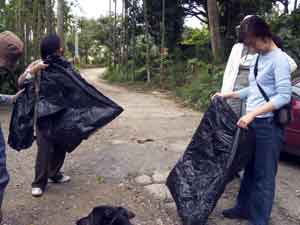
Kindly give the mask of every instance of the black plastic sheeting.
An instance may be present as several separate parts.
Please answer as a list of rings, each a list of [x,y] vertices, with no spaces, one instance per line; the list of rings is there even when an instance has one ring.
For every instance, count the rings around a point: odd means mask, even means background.
[[[253,152],[254,135],[251,129],[247,130],[242,130],[236,126],[238,118],[227,103],[221,97],[215,97],[202,119],[200,124],[195,133],[183,156],[177,163],[169,175],[167,181],[167,185],[176,203],[179,215],[184,225],[202,225],[206,224],[207,220],[225,189],[226,184],[233,179],[234,175],[245,167]]]
[[[34,141],[34,122],[33,118],[34,114],[34,106],[36,97],[34,87],[31,82],[25,82],[24,86],[25,90],[18,98],[13,108],[11,119],[9,132],[8,143],[12,148],[18,150],[25,149],[30,147]]]
[[[86,139],[94,132],[107,124],[117,117],[123,110],[120,106],[105,96],[83,79],[79,73],[62,57],[52,57],[46,60],[49,65],[41,74],[39,97],[37,108],[37,125],[41,133],[54,143],[58,144],[69,152],[73,151],[81,142],[82,140]],[[30,125],[33,125],[33,115],[31,121],[27,121],[22,120],[23,112],[26,107],[31,108],[31,113],[35,105],[30,99],[25,97],[33,85],[33,81],[30,88],[27,87],[25,91],[17,101],[11,120],[10,133],[8,142],[11,147],[17,150],[24,149],[24,140],[23,138],[19,138],[24,130],[20,129],[22,127],[26,128],[26,132],[30,135],[34,132]]]
[[[136,216],[133,213],[126,209],[122,207],[101,206],[97,206],[99,207],[94,208],[90,214],[88,216],[81,219],[77,221],[76,225],[131,225],[133,224],[129,221]]]

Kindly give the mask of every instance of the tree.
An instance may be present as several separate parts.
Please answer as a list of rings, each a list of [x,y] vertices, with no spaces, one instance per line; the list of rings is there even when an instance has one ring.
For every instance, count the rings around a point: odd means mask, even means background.
[[[47,34],[50,34],[54,32],[53,23],[53,5],[51,0],[45,0],[45,3],[46,21]]]
[[[181,3],[181,0],[165,0],[165,7],[163,7],[163,1],[161,0],[157,1],[145,0],[143,1],[147,1],[148,15],[148,19],[150,27],[149,32],[158,46],[161,45],[161,21],[163,20],[162,16],[164,13],[165,21],[165,46],[171,51],[173,51],[180,41],[183,30],[184,18],[184,10]],[[162,12],[163,8],[165,9],[165,13]],[[144,21],[141,22],[144,23]]]
[[[65,37],[64,36],[64,3],[65,5],[64,0],[57,0],[57,31],[59,38],[60,36],[61,41],[61,45],[64,46],[65,46],[64,41]]]
[[[165,2],[167,0],[162,0],[162,14],[161,31],[161,44],[160,53],[161,57],[160,62],[160,83],[161,87],[163,85],[164,77],[164,68],[165,50],[165,37],[166,33],[165,14],[166,7]]]
[[[147,1],[143,1],[144,21],[145,19],[145,36],[147,48],[146,53],[146,62],[147,78],[147,82],[150,83],[151,81],[150,61],[150,40],[149,27],[148,14],[148,10]]]
[[[211,35],[211,38],[212,50],[214,58],[218,61],[222,60],[222,49],[220,31],[219,20],[219,16],[217,4],[216,0],[208,0],[208,11],[209,23],[209,27]]]

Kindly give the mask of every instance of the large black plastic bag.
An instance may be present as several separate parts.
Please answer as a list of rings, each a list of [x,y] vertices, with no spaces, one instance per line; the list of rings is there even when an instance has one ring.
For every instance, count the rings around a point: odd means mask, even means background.
[[[62,57],[52,57],[46,60],[49,65],[41,74],[41,78],[39,96],[37,107],[37,125],[41,133],[54,143],[69,152],[73,151],[81,142],[82,140],[86,139],[94,132],[98,129],[104,126],[118,116],[123,110],[121,107],[105,96],[82,78],[69,63]],[[28,101],[23,101],[22,104],[28,104]],[[11,130],[12,133],[19,132]]]
[[[110,122],[120,114],[123,110],[121,107],[105,96],[82,78],[64,58],[60,57],[52,57],[46,61],[51,65],[41,74],[40,95],[37,110],[39,127],[50,140],[61,145],[65,146],[67,151],[71,152],[83,139],[87,139],[93,132]]]
[[[103,206],[99,206],[95,208],[94,208],[90,214],[88,216],[81,219],[77,221],[76,225],[131,225],[133,224],[129,221],[136,216],[133,213],[126,209],[122,207]]]
[[[167,181],[167,185],[176,203],[179,215],[185,225],[204,225],[224,190],[226,185],[233,177],[237,172],[244,168],[252,155],[253,133],[249,131],[238,129],[236,125],[238,119],[235,114],[226,102],[220,98],[216,97],[203,117],[201,122],[183,156],[178,162],[168,177]]]
[[[21,94],[14,105],[11,118],[10,126],[9,131],[10,129],[8,140],[8,144],[14,149],[19,151],[22,149],[30,148],[34,140],[34,116],[35,92],[32,82],[26,82],[24,85],[25,90]]]

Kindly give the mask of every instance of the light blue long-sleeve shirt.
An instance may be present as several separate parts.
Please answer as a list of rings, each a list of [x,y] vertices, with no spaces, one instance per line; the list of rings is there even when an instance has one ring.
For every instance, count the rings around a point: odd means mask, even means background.
[[[289,102],[291,98],[291,71],[287,56],[281,49],[277,48],[265,54],[261,54],[259,58],[257,78],[256,79],[269,98],[274,107],[278,109]],[[251,112],[258,108],[266,103],[266,102],[257,85],[254,74],[254,69],[256,58],[255,58],[250,66],[249,83],[249,87],[242,89],[238,92],[241,99],[247,98],[247,102],[246,111]],[[272,112],[264,114],[257,116],[259,117],[269,117],[274,116]]]

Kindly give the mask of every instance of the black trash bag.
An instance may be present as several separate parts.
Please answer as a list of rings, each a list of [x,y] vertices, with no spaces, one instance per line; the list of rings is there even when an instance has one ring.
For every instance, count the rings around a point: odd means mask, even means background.
[[[243,169],[251,157],[253,152],[252,148],[253,144],[253,132],[245,130],[238,129],[236,125],[238,118],[227,103],[223,99],[216,97],[204,115],[201,122],[194,135],[183,156],[177,163],[167,178],[167,185],[176,203],[179,215],[184,225],[205,225],[218,200],[224,191],[226,185],[234,176],[238,172]]]
[[[72,65],[62,57],[54,56],[47,59],[46,63],[50,65],[41,73],[40,83],[39,99],[37,105],[37,125],[40,132],[51,141],[67,151],[71,152],[85,139],[86,139],[94,132],[107,124],[117,117],[123,110],[121,107],[105,96],[82,78],[80,74],[76,72]],[[28,104],[28,101],[23,101],[22,104]],[[15,133],[20,132],[11,130],[10,132]],[[12,146],[23,145],[19,143]]]
[[[10,124],[8,140],[8,144],[14,149],[18,151],[29,148],[32,144],[34,140],[34,111],[35,99],[36,97],[34,87],[32,82],[25,82],[23,87],[25,90],[21,93],[13,107],[13,109]]]
[[[132,225],[131,221],[129,220],[135,217],[134,213],[133,213],[126,209],[122,207],[101,206],[97,206],[99,207],[94,208],[90,214],[88,216],[81,219],[76,222],[76,225]]]

